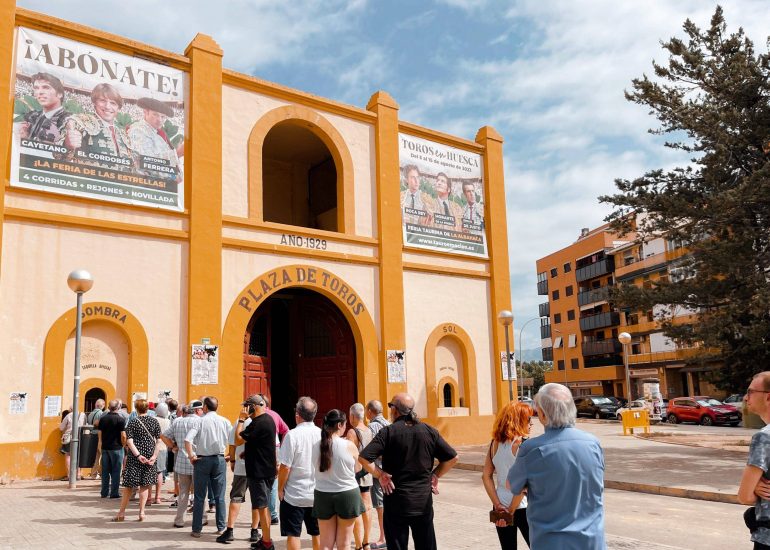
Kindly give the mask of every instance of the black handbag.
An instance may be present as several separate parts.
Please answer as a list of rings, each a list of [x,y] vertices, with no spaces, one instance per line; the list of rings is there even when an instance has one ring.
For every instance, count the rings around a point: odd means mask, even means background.
[[[760,528],[770,528],[770,520],[758,520],[756,517],[756,511],[755,507],[751,507],[746,509],[743,515],[744,521],[748,529],[753,533]]]
[[[175,453],[169,448],[167,451],[167,460],[166,469],[168,473],[174,473]]]

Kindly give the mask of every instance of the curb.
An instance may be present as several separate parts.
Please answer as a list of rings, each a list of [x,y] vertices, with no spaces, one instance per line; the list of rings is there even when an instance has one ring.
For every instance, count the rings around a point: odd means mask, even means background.
[[[604,488],[619,490],[673,497],[724,503],[733,504],[739,504],[736,495],[724,493],[661,486],[621,481],[609,480],[605,479],[604,484]],[[482,465],[463,463],[457,463],[454,468],[462,470],[482,472],[483,468]]]

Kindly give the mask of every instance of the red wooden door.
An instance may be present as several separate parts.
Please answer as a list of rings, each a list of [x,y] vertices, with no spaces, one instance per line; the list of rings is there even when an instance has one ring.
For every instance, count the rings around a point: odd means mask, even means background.
[[[328,300],[320,296],[308,295],[297,301],[292,317],[293,333],[295,338],[292,346],[297,367],[297,386],[299,394],[313,397],[318,404],[317,424],[321,423],[325,414],[331,409],[336,408],[346,411],[356,401],[355,346],[352,333],[347,321],[338,309]]]
[[[270,343],[271,327],[269,309],[266,309],[262,312],[258,312],[250,321],[244,337],[244,366],[243,370],[244,384],[244,399],[256,393],[260,393],[270,398]]]

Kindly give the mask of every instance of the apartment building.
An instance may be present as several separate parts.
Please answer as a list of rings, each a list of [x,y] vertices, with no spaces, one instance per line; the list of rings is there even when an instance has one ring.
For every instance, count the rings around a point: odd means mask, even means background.
[[[675,323],[693,323],[697,312],[679,308],[671,312],[662,304],[648,311],[641,311],[618,307],[609,300],[612,285],[631,283],[640,286],[647,286],[661,280],[679,281],[692,275],[678,262],[687,252],[680,244],[661,237],[643,243],[636,242],[633,233],[620,237],[605,225],[592,230],[584,229],[574,243],[537,261],[537,287],[539,295],[547,296],[547,301],[540,304],[542,359],[555,362],[553,371],[546,374],[546,381],[566,384],[577,395],[626,395],[623,348],[617,338],[619,333],[628,332],[633,337],[628,349],[629,379],[633,398],[644,396],[644,383],[659,383],[662,396],[667,398],[685,395],[723,395],[706,380],[705,373],[721,365],[714,363],[691,364],[687,361],[698,353],[699,349],[681,347],[664,335],[658,320],[662,314],[673,317]]]

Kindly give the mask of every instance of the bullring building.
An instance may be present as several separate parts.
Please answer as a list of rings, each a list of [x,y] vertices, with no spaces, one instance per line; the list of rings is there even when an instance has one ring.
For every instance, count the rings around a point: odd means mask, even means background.
[[[408,391],[417,399],[417,412],[455,444],[486,441],[495,409],[507,401],[508,387],[500,365],[506,339],[496,313],[511,306],[501,137],[492,127],[482,126],[473,140],[447,135],[399,119],[399,104],[384,91],[374,93],[365,108],[349,106],[222,68],[222,49],[208,36],[197,34],[182,55],[19,8],[3,1],[0,11],[0,85],[11,101],[0,103],[0,133],[5,179],[0,191],[0,345],[4,354],[0,386],[10,402],[0,408],[0,479],[63,476],[59,421],[73,399],[75,299],[65,280],[73,269],[89,270],[95,285],[83,296],[80,407],[89,411],[98,397],[158,401],[169,395],[183,401],[216,394],[223,414],[233,418],[244,395],[263,391],[288,422],[298,396],[309,395],[318,400],[320,413],[377,398],[384,402],[396,392]]]

